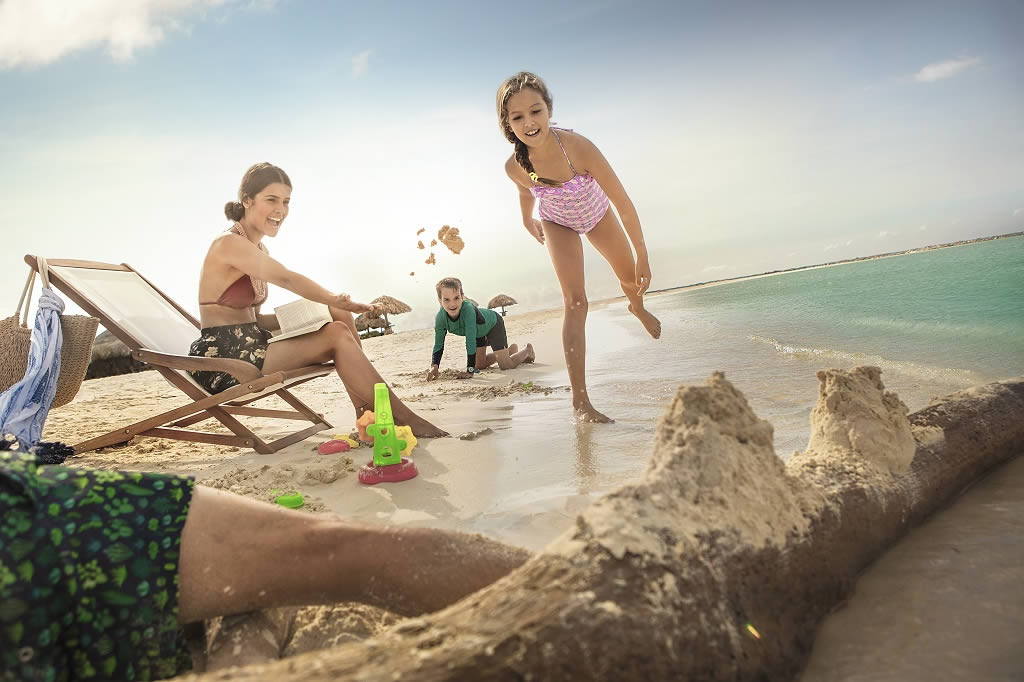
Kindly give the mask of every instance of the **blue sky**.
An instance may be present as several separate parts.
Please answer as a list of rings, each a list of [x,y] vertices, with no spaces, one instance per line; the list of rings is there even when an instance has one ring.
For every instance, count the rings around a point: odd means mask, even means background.
[[[499,81],[520,68],[545,77],[554,94],[554,120],[591,138],[611,161],[641,215],[658,288],[1024,229],[1024,4],[1018,2],[922,3],[602,2],[530,6],[473,2],[317,2],[298,0],[0,0],[0,128],[0,191],[7,214],[7,265],[0,274],[0,305],[13,311],[23,280],[22,253],[130,263],[195,311],[196,281],[207,243],[225,225],[221,206],[233,197],[244,168],[265,159],[285,167],[295,183],[292,214],[270,248],[277,258],[328,286],[365,300],[385,292],[412,303],[411,325],[427,324],[435,306],[432,284],[443,275],[459,275],[475,299],[509,292],[527,309],[559,305],[558,288],[545,251],[520,226],[516,192],[501,167],[511,148],[497,129],[492,99]],[[435,230],[445,223],[459,227],[468,245],[460,256],[439,250],[435,267],[415,247],[417,229]],[[607,264],[587,247],[588,290],[594,299],[619,293]],[[287,292],[276,292],[271,305],[291,300]]]

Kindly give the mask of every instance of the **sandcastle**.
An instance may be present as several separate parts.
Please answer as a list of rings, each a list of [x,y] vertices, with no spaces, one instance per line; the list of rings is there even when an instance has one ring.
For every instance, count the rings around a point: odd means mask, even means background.
[[[979,387],[941,398],[912,415],[895,395],[884,390],[878,368],[850,369],[818,372],[821,388],[808,449],[783,462],[773,453],[771,425],[754,414],[743,395],[719,372],[700,386],[681,386],[657,427],[652,458],[640,480],[603,497],[578,516],[574,526],[512,574],[440,612],[400,622],[375,638],[264,665],[206,675],[200,679],[359,680],[429,680],[512,679],[518,680],[791,679],[802,668],[821,618],[848,594],[860,569],[983,472],[1024,451],[1024,377]]]

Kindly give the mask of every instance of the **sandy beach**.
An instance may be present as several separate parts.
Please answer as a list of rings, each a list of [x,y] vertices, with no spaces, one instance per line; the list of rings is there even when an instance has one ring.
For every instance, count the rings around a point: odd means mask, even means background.
[[[194,474],[199,482],[268,501],[274,490],[294,490],[303,493],[307,512],[328,511],[369,522],[425,525],[474,531],[482,513],[493,511],[494,492],[502,486],[497,477],[495,446],[512,431],[525,430],[524,435],[540,445],[545,440],[541,434],[529,434],[529,424],[517,418],[513,400],[545,398],[570,417],[568,387],[542,383],[538,378],[564,368],[560,346],[561,311],[544,311],[507,319],[511,341],[530,339],[538,351],[539,362],[506,372],[492,368],[469,380],[454,379],[451,369],[464,354],[464,339],[449,334],[443,366],[450,368],[436,382],[425,381],[434,330],[418,330],[365,339],[364,350],[396,392],[417,411],[453,434],[450,439],[420,440],[412,454],[420,476],[407,484],[363,486],[354,474],[373,454],[367,446],[341,455],[317,455],[316,447],[336,434],[348,434],[356,429],[353,407],[339,379],[331,374],[296,388],[297,394],[336,427],[270,455],[260,455],[251,450],[153,438],[139,438],[124,446],[85,453],[68,462],[86,466]],[[45,439],[76,443],[129,422],[188,402],[155,371],[88,380],[72,404],[52,411],[46,425]],[[569,508],[562,523],[537,524],[537,535],[519,533],[517,544],[537,549],[563,530],[573,514]],[[271,438],[287,433],[287,424],[254,418],[247,421],[258,434]],[[203,429],[227,431],[213,421],[202,424]]]
[[[668,376],[651,357],[638,359],[650,370],[630,381],[603,375],[603,397],[618,395],[615,426],[579,424],[572,419],[561,344],[561,309],[507,316],[510,342],[535,345],[537,362],[504,372],[492,368],[471,379],[457,379],[454,370],[464,356],[464,339],[448,335],[440,381],[425,381],[433,329],[412,330],[364,340],[364,351],[399,396],[415,410],[452,434],[450,438],[421,440],[412,453],[420,476],[400,484],[364,486],[357,479],[358,468],[373,456],[367,446],[341,455],[319,455],[315,448],[335,434],[351,434],[355,425],[354,409],[339,380],[333,374],[299,386],[294,392],[335,427],[267,456],[253,450],[141,437],[126,445],[83,454],[67,462],[74,465],[193,474],[199,483],[269,502],[281,492],[299,491],[305,499],[304,513],[333,513],[368,523],[434,527],[479,533],[539,553],[563,536],[599,498],[634,482],[645,470],[658,440],[655,424],[680,384],[697,384],[713,369],[725,369],[738,378],[756,412],[774,413],[777,453],[784,458],[808,440],[793,444],[793,421],[805,432],[816,388],[813,371],[827,365],[851,365],[862,360],[771,351],[780,371],[802,378],[797,396],[785,380],[748,377],[734,365],[710,366],[691,322],[677,323],[669,348],[685,348],[693,363],[679,366]],[[74,402],[49,414],[44,439],[75,443],[187,402],[155,371],[86,381]],[[286,656],[314,651],[377,635],[398,621],[394,615],[357,604],[301,608]],[[633,343],[663,353],[624,310],[623,298],[591,303],[588,330],[595,356],[606,358],[592,365],[598,376],[620,366],[621,352],[636,359]],[[941,380],[903,373],[899,369],[885,370],[887,386],[895,386],[913,411],[926,405],[930,397],[975,384],[974,375]],[[268,441],[287,433],[287,424],[251,417],[244,422]],[[667,291],[651,296],[652,310],[671,315],[674,303]],[[789,452],[780,447],[780,433],[789,433]],[[213,421],[200,425],[205,430],[224,431]]]

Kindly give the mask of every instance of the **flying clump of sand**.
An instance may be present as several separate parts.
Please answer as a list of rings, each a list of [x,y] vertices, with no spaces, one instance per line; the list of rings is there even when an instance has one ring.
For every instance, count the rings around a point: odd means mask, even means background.
[[[450,252],[456,255],[460,254],[465,247],[465,242],[459,234],[459,229],[448,225],[443,225],[438,231],[436,239],[431,239],[429,246],[432,248],[440,242],[446,246]],[[437,261],[435,252],[431,251],[423,263],[429,265],[435,265]],[[416,248],[424,251],[427,247],[422,240],[417,240]],[[416,233],[416,237],[424,232],[426,228],[421,228]],[[410,272],[410,276],[414,276],[414,272]]]
[[[459,235],[459,229],[445,225],[438,230],[437,239],[447,247],[454,254],[460,254],[466,244]]]

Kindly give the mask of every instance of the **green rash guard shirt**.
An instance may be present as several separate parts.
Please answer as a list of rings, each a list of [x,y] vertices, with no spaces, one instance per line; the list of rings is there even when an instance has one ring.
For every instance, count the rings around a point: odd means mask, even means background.
[[[490,309],[484,308],[479,308],[467,300],[463,300],[458,317],[454,319],[450,318],[445,309],[441,307],[435,317],[435,341],[432,357],[432,365],[439,365],[443,353],[445,340],[447,332],[466,337],[467,361],[467,367],[475,367],[477,339],[486,336],[497,323],[497,313]]]

